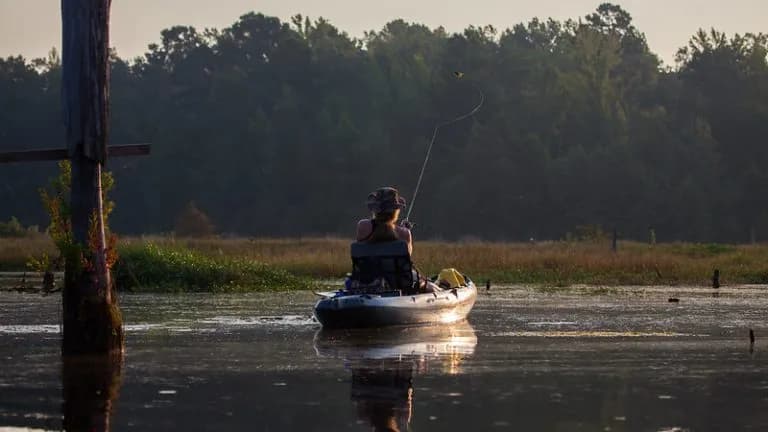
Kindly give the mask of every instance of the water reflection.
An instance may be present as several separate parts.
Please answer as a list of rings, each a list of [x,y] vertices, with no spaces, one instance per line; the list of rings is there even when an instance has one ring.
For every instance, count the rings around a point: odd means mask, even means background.
[[[89,431],[98,432],[108,432],[111,427],[111,419],[122,382],[123,361],[122,354],[108,357],[63,357],[62,377],[64,404],[64,430],[71,432]]]
[[[315,334],[314,347],[318,356],[341,359],[352,372],[350,397],[355,407],[358,418],[372,427],[374,431],[397,431],[408,430],[413,416],[414,391],[413,386],[414,377],[429,372],[445,374],[460,374],[462,360],[473,354],[477,343],[477,338],[470,324],[465,322],[451,325],[360,330],[320,330]]]
[[[92,428],[117,431],[240,431],[345,431],[373,429],[449,431],[490,430],[593,431],[651,431],[685,429],[699,431],[768,430],[768,379],[766,357],[768,290],[756,288],[724,289],[719,299],[711,299],[711,290],[679,288],[682,306],[668,306],[669,288],[642,289],[644,294],[576,295],[566,292],[546,293],[524,289],[494,291],[493,297],[482,296],[472,313],[473,332],[445,326],[373,332],[372,337],[319,335],[313,323],[297,324],[291,319],[262,318],[307,315],[315,300],[312,294],[275,293],[222,296],[192,295],[135,295],[124,299],[130,355],[125,364],[103,373],[90,366],[78,368],[97,381],[76,392],[79,379],[67,370],[67,422],[70,430]],[[58,335],[52,332],[58,317],[58,303],[49,297],[0,296],[0,430],[62,430],[63,413],[62,370]],[[754,354],[750,356],[749,327],[755,332]]]

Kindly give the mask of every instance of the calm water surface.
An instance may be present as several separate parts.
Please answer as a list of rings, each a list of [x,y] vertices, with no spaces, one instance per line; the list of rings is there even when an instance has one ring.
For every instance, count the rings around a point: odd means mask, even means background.
[[[481,296],[467,324],[348,333],[322,332],[310,315],[315,298],[309,293],[216,296],[204,295],[123,295],[122,305],[127,325],[127,354],[121,370],[106,372],[79,364],[63,366],[59,357],[59,298],[9,294],[0,295],[0,431],[62,430],[65,413],[86,412],[110,430],[248,430],[261,431],[390,430],[697,431],[768,430],[768,287],[722,288],[716,298],[708,288],[620,288],[605,290],[588,288],[548,293],[522,287],[507,287]],[[102,385],[88,388],[89,375],[99,375]],[[753,328],[758,340],[750,350],[748,328]],[[68,371],[67,398],[62,381],[62,368]],[[681,299],[679,303],[668,303],[669,296]]]

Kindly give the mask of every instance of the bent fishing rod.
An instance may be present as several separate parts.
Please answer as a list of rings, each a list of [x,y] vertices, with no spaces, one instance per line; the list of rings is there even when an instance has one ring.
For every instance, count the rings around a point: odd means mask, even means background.
[[[477,113],[481,108],[486,100],[484,94],[477,86],[471,84],[474,89],[476,90],[480,97],[479,103],[470,111],[450,120],[440,123],[435,126],[431,140],[427,148],[426,156],[422,165],[421,169],[413,195],[412,199],[405,218],[403,221],[405,225],[413,225],[410,221],[410,216],[415,204],[416,200],[423,178],[426,168],[430,158],[432,149],[437,137],[439,130],[443,127],[453,124],[470,117]],[[459,79],[464,75],[460,73],[455,73]]]

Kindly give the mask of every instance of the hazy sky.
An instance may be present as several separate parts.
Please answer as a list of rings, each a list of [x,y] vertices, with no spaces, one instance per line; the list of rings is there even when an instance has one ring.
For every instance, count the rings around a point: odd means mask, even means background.
[[[323,16],[353,36],[361,36],[365,30],[379,29],[389,20],[401,18],[435,27],[442,24],[450,32],[460,31],[470,24],[480,25],[491,24],[501,30],[534,17],[563,19],[581,17],[594,10],[602,0],[376,0],[112,0],[112,42],[121,57],[130,58],[143,54],[148,44],[158,40],[160,30],[177,24],[192,25],[200,29],[207,27],[221,28],[232,24],[243,12],[256,11],[286,19],[297,13],[313,17]],[[714,27],[727,33],[768,32],[768,0],[732,0],[727,2],[711,0],[613,0],[631,12],[638,28],[646,34],[652,50],[670,65],[677,49],[682,46],[697,29]],[[60,45],[60,0],[0,0],[0,57],[20,54],[30,58],[44,56],[51,47]]]

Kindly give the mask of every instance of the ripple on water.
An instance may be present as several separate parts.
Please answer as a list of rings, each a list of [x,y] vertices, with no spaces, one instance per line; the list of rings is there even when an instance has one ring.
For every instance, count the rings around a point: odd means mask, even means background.
[[[261,326],[265,325],[286,326],[296,326],[317,325],[317,321],[313,318],[308,316],[294,315],[281,315],[279,316],[264,316],[248,317],[226,316],[220,316],[199,320],[198,322],[204,324],[212,324],[230,326]]]
[[[490,333],[489,336],[514,337],[535,337],[558,338],[619,338],[664,337],[696,337],[701,335],[667,332],[648,332],[626,331],[512,331],[508,332],[498,332]]]
[[[579,324],[577,322],[569,321],[555,321],[553,322],[529,322],[528,325],[533,326],[570,326]]]
[[[252,317],[218,316],[195,321],[194,324],[204,324],[222,326],[302,326],[317,325],[317,321],[313,317],[296,315],[283,315],[281,316],[260,316]],[[34,324],[32,325],[0,325],[0,334],[59,334],[61,330],[60,324]],[[154,330],[167,330],[173,332],[182,332],[205,331],[207,329],[195,329],[189,326],[180,326],[177,321],[172,323],[148,323],[130,324],[124,326],[126,333],[139,333]]]
[[[60,324],[36,324],[32,325],[0,325],[0,334],[59,334],[61,330]],[[131,325],[125,325],[124,328],[126,332],[136,332],[147,331],[151,329],[160,328],[164,326],[161,324],[135,324]]]
[[[48,430],[44,429],[29,428],[23,427],[4,426],[0,426],[0,432],[48,432]]]
[[[37,325],[0,325],[0,334],[58,334],[60,331],[60,325],[44,324],[39,324]]]

